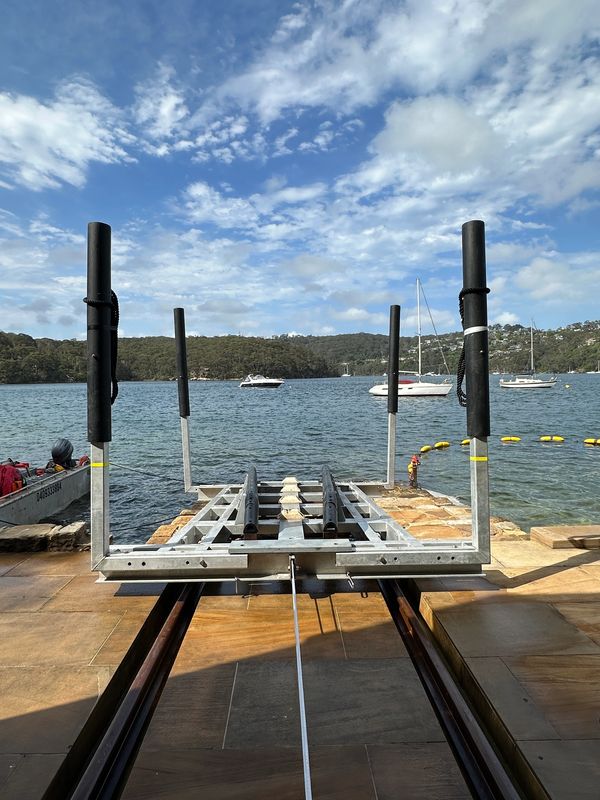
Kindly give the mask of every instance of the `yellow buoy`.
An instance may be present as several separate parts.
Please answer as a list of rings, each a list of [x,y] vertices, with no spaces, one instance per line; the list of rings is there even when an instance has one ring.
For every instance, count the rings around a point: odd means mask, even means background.
[[[600,445],[600,439],[596,439],[596,440],[595,444],[598,445]]]
[[[588,438],[584,440],[584,444],[589,445],[594,445],[596,444],[596,440],[592,438]]]
[[[432,448],[430,445],[425,445],[420,448],[420,452],[423,453],[429,452]]]
[[[520,437],[512,436],[503,436],[505,437],[501,437],[501,442],[510,443],[516,442],[520,442],[521,438]]]
[[[564,437],[556,435],[554,435],[551,437],[553,442],[563,442],[565,441]]]
[[[546,436],[541,436],[540,439],[541,442],[548,442],[552,441],[552,437],[548,435],[544,435]]]
[[[450,446],[450,443],[446,441],[441,441],[436,443],[435,442],[434,447],[435,449],[439,449],[446,448]]]
[[[470,439],[466,438],[468,439],[463,439],[461,443],[462,446],[469,445],[470,443]]]

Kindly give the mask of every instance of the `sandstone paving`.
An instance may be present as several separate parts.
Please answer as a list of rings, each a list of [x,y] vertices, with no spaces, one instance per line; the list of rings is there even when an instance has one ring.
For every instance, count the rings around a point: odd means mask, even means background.
[[[0,613],[10,611],[35,611],[41,608],[61,589],[69,582],[70,578],[66,576],[38,576],[34,578],[27,576],[2,575],[0,579]]]
[[[492,708],[491,718],[509,730],[522,757],[540,777],[553,800],[598,800],[600,728],[600,560],[598,551],[553,548],[534,541],[508,521],[492,520],[492,558],[482,577],[420,579],[422,613],[464,683]],[[299,749],[291,603],[288,585],[225,585],[223,590],[213,586],[201,600],[154,717],[124,796],[128,798],[197,797],[200,788],[211,797],[232,800],[274,793],[282,800],[302,796],[302,761]],[[450,800],[470,796],[411,671],[410,661],[374,583],[364,582],[352,592],[344,581],[327,586],[308,581],[298,599],[309,721],[315,728],[311,751],[317,797],[378,800],[397,797],[400,784],[406,797]],[[39,796],[137,632],[162,588],[98,584],[90,570],[89,553],[0,554],[0,581],[8,588],[0,602],[0,716],[6,728],[0,739],[0,794],[9,798]],[[380,503],[403,518],[406,529],[417,538],[463,538],[470,535],[469,509],[445,498],[407,490],[387,495]],[[184,513],[159,532],[165,538],[190,518]],[[362,735],[352,719],[364,721]],[[408,736],[418,731],[422,742]]]
[[[513,541],[492,539],[492,564],[484,568],[485,577],[474,579],[471,591],[468,578],[444,578],[421,581],[421,610],[454,667],[458,665],[464,685],[474,688],[479,707],[485,709],[489,724],[507,728],[517,744],[519,754],[539,777],[552,800],[599,800],[598,741],[600,737],[600,566],[599,553],[581,548],[558,549],[530,540]]]
[[[87,719],[90,711],[144,620],[157,595],[156,587],[144,598],[142,588],[133,593],[117,584],[98,584],[90,569],[90,552],[0,553],[0,797],[7,800],[35,800],[39,798]]]

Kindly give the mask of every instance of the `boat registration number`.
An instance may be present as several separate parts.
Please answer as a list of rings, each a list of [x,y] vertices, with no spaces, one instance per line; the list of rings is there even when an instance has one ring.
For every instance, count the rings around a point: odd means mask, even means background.
[[[36,492],[36,499],[38,502],[56,493],[62,489],[62,483],[58,483],[51,486],[42,489]]]

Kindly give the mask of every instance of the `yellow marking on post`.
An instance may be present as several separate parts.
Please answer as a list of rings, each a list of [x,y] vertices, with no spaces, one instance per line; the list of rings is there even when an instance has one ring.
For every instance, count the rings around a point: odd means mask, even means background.
[[[480,457],[475,456],[471,456],[470,459],[472,461],[488,462],[488,457],[478,456]]]
[[[90,466],[93,467],[104,468],[110,466],[106,463],[100,462],[91,462]]]

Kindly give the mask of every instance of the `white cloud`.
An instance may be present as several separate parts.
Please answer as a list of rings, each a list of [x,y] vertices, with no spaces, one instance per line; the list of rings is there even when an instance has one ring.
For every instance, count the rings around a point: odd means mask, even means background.
[[[376,0],[367,4],[330,2],[299,4],[295,13],[282,19],[278,30],[264,50],[248,68],[226,82],[216,93],[221,101],[230,98],[243,107],[254,109],[266,125],[292,107],[327,107],[346,113],[377,101],[391,88],[409,92],[428,93],[461,87],[484,70],[498,68],[507,52],[533,52],[551,64],[563,50],[583,39],[593,39],[594,32],[589,20],[595,19],[596,0],[579,0],[570,6],[559,0],[496,0],[492,2],[477,0],[449,3],[442,0],[409,0],[397,8]]]
[[[508,325],[513,325],[519,323],[519,317],[515,314],[511,312],[507,311],[503,311],[494,315],[490,320],[491,324]]]
[[[190,185],[184,193],[185,210],[188,217],[196,223],[210,222],[224,228],[240,228],[251,227],[257,222],[257,214],[252,204],[241,198],[226,198],[203,181],[199,181]]]
[[[175,72],[173,68],[165,64],[159,64],[155,77],[136,86],[135,90],[137,98],[133,110],[134,116],[136,121],[150,138],[157,140],[167,139],[173,136],[175,130],[188,115],[188,109],[185,102],[183,90],[174,85]]]
[[[92,162],[111,163],[129,160],[125,147],[133,141],[125,128],[121,112],[90,83],[82,79],[74,79],[59,86],[54,99],[46,104],[30,96],[0,93],[0,167],[7,181],[35,190],[59,187],[62,182],[80,187],[85,184],[87,168]]]
[[[596,260],[594,264],[585,263],[570,263],[564,260],[552,260],[540,257],[534,259],[526,266],[517,272],[515,279],[517,286],[526,291],[535,301],[558,305],[567,303],[575,304],[589,299],[590,288],[600,285],[600,261]]]
[[[333,309],[331,312],[332,317],[341,321],[352,322],[367,322],[376,327],[385,325],[387,321],[387,316],[383,313],[370,311],[364,308],[352,307],[341,311]]]

